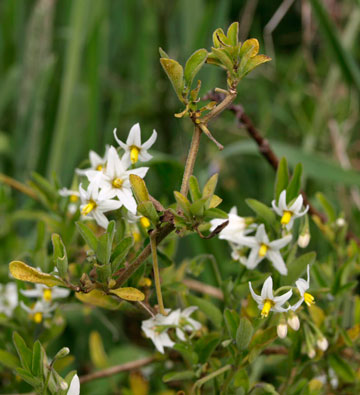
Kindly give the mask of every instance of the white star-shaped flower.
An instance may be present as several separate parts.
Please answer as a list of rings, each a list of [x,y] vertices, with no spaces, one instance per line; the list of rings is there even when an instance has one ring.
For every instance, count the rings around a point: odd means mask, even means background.
[[[96,182],[108,197],[112,198],[116,196],[125,207],[134,214],[136,213],[137,205],[131,189],[131,185],[129,179],[130,174],[135,174],[144,179],[149,167],[139,167],[141,168],[127,170],[128,165],[124,159],[120,159],[119,155],[114,147],[110,147],[109,149],[107,165],[105,171],[99,176],[97,171],[88,171],[86,174],[91,182]]]
[[[21,293],[25,296],[31,298],[39,298],[44,302],[50,303],[52,300],[61,298],[65,298],[70,294],[70,290],[63,288],[55,286],[51,288],[46,286],[47,285],[39,284],[35,284],[35,288],[34,289],[24,290],[20,290]]]
[[[109,147],[110,146],[106,145],[105,153],[103,157],[102,157],[95,152],[91,150],[90,149],[89,155],[90,167],[85,169],[76,169],[76,173],[80,175],[86,175],[86,172],[90,170],[103,171],[106,167],[109,148]]]
[[[80,382],[79,378],[77,374],[75,374],[72,379],[70,385],[70,386],[67,392],[67,395],[79,395],[80,393]]]
[[[18,303],[18,294],[17,287],[16,283],[12,282],[10,282],[5,285],[1,284],[0,285],[0,313],[4,313],[7,317],[11,317],[14,309],[17,307]]]
[[[292,290],[291,290],[280,296],[273,296],[273,281],[271,276],[269,276],[264,283],[261,292],[261,296],[257,295],[253,290],[253,289],[250,281],[249,286],[251,294],[253,298],[258,305],[258,307],[261,311],[261,317],[267,317],[270,311],[279,312],[286,312],[292,307],[284,308],[281,306],[290,299],[292,295]]]
[[[300,294],[301,298],[296,304],[292,306],[292,310],[295,311],[299,308],[304,301],[309,306],[315,303],[315,299],[314,298],[311,294],[306,292],[310,287],[310,265],[307,265],[307,280],[300,278],[295,283],[297,287]]]
[[[149,319],[142,322],[142,329],[147,337],[150,338],[159,352],[164,353],[164,347],[168,347],[172,348],[175,343],[170,338],[167,332],[170,326],[176,326],[178,321],[178,315],[170,313],[169,315],[165,316],[161,314],[157,314],[153,317]],[[165,310],[167,313],[171,310],[167,309]]]
[[[40,324],[43,320],[43,319],[51,316],[51,312],[56,309],[57,305],[56,304],[52,305],[49,304],[42,301],[37,301],[32,307],[28,307],[22,300],[19,305],[28,313],[34,321],[35,323]]]
[[[114,129],[114,137],[118,144],[125,150],[124,159],[134,164],[139,160],[144,162],[149,160],[153,157],[147,151],[155,142],[157,137],[157,133],[154,129],[150,138],[145,142],[141,145],[141,131],[139,123],[134,124],[129,133],[129,134],[125,144],[117,137],[116,133],[116,129]]]
[[[176,330],[176,334],[179,339],[186,342],[185,332],[193,332],[198,330],[203,326],[199,322],[189,317],[198,308],[195,306],[190,306],[182,311],[179,309],[171,313],[175,315],[174,319],[176,326],[177,324]]]
[[[257,229],[255,236],[243,236],[241,240],[242,240],[242,244],[251,248],[251,251],[246,262],[245,266],[249,269],[254,269],[265,257],[272,262],[273,266],[278,270],[280,274],[287,275],[288,271],[286,267],[285,263],[281,255],[280,250],[284,247],[291,241],[292,237],[290,234],[284,237],[270,242],[265,230],[264,224],[261,224]]]
[[[287,206],[286,199],[286,190],[283,190],[280,195],[278,204],[277,206],[275,200],[272,201],[272,205],[274,210],[281,218],[281,224],[285,226],[289,231],[292,227],[295,219],[300,217],[306,214],[310,206],[307,206],[301,213],[301,209],[303,205],[303,196],[300,194],[296,199],[293,204]]]
[[[223,239],[241,246],[242,237],[250,233],[256,229],[256,226],[252,225],[248,226],[245,219],[237,214],[237,209],[234,205],[230,211],[228,215],[228,219],[229,223],[219,234],[219,239]],[[210,232],[214,231],[220,225],[227,221],[226,219],[214,219],[210,221],[211,225]]]
[[[101,190],[99,193],[99,187],[95,181],[89,184],[87,191],[85,191],[80,184],[79,188],[82,204],[80,207],[82,215],[89,216],[95,220],[97,224],[105,229],[107,228],[109,222],[104,213],[118,209],[122,206],[122,202],[112,199],[112,198],[107,191]]]

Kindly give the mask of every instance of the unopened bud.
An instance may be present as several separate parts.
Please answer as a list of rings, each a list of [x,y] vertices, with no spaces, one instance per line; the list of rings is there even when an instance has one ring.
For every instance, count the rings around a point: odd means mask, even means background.
[[[285,323],[279,323],[281,324],[277,325],[277,333],[278,337],[282,339],[286,337],[287,335],[287,324]]]
[[[63,347],[63,348],[59,350],[57,354],[55,355],[54,360],[63,358],[69,354],[70,353],[70,349],[67,347]]]
[[[296,314],[292,314],[288,319],[287,321],[289,326],[295,331],[298,331],[300,327],[300,321],[297,315]]]
[[[328,345],[328,340],[324,337],[322,337],[317,339],[317,345],[320,350],[325,351],[327,350],[329,343]]]
[[[310,348],[312,349],[309,349],[307,353],[308,357],[312,359],[313,358],[315,357],[316,353],[314,348]]]
[[[310,234],[307,230],[305,233],[300,234],[300,235],[297,242],[300,248],[306,248],[308,245],[310,241]]]
[[[60,384],[61,391],[62,390],[66,390],[68,389],[68,385],[65,381],[61,381]]]
[[[336,225],[339,227],[343,227],[346,223],[344,219],[342,218],[338,218],[336,221]]]

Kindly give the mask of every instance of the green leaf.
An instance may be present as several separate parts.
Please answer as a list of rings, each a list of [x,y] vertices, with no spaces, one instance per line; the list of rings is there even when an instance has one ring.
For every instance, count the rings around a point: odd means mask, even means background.
[[[214,304],[207,300],[197,297],[193,295],[190,294],[187,296],[191,305],[193,305],[198,306],[201,311],[210,319],[217,328],[221,328],[222,322],[222,315],[220,311]]]
[[[35,172],[34,171],[31,175],[33,183],[40,192],[46,197],[49,202],[53,202],[57,200],[58,200],[59,196],[57,191],[55,188],[49,181],[39,174]]]
[[[184,343],[178,343],[174,345],[174,349],[178,351],[182,356],[190,365],[194,365],[198,363],[198,356],[194,350],[193,352],[193,346],[186,342]]]
[[[239,326],[238,326],[236,334],[236,342],[237,348],[241,351],[245,350],[248,346],[253,335],[254,331],[253,327],[249,320],[247,318],[243,317],[240,320]]]
[[[19,280],[35,283],[43,284],[49,286],[49,287],[58,286],[58,285],[63,286],[64,282],[60,279],[47,273],[43,273],[28,265],[23,262],[19,261],[12,261],[9,265],[9,270],[13,277]]]
[[[215,48],[219,48],[225,45],[230,45],[230,42],[226,35],[225,35],[223,30],[220,28],[218,28],[214,31],[213,36],[213,43]]]
[[[279,197],[282,191],[286,189],[287,189],[289,179],[288,166],[287,161],[285,157],[282,157],[280,161],[277,169],[275,185],[275,199],[276,203],[278,203]]]
[[[167,53],[160,47],[159,46],[159,51],[161,58],[164,58],[169,59],[169,57]]]
[[[177,202],[180,208],[186,216],[191,217],[190,207],[190,203],[188,199],[183,195],[180,192],[174,191],[174,195]]]
[[[191,175],[189,181],[189,189],[192,201],[194,202],[201,198],[202,197],[199,186],[197,178],[195,176]]]
[[[142,301],[145,299],[145,295],[139,290],[135,288],[131,287],[124,287],[122,288],[121,288],[110,290],[110,293],[114,294],[120,298],[129,301]]]
[[[330,222],[335,222],[337,218],[336,212],[333,206],[330,202],[325,196],[325,195],[319,192],[317,194],[316,192],[316,197],[319,202],[322,206],[325,211],[328,218]]]
[[[231,338],[235,340],[236,338],[237,329],[239,325],[239,315],[235,310],[231,310],[227,308],[226,308],[224,312],[224,320],[228,331]]]
[[[45,356],[44,351],[39,340],[37,340],[34,344],[33,348],[32,357],[32,369],[31,369],[34,376],[41,378],[43,377],[44,357]]]
[[[68,276],[68,260],[67,256],[66,249],[60,236],[56,233],[52,234],[53,253],[53,257],[55,265],[58,269],[61,278],[67,278]]]
[[[117,300],[109,295],[108,295],[103,291],[99,289],[94,289],[88,293],[76,292],[75,294],[76,298],[83,302],[100,307],[111,310],[117,310],[120,306],[121,303]]]
[[[184,86],[183,69],[181,65],[179,63],[172,59],[164,58],[160,58],[160,62],[163,68],[171,82],[176,93],[178,97],[181,102],[185,102],[183,95]]]
[[[227,31],[227,37],[229,41],[232,46],[236,46],[238,43],[239,24],[238,22],[233,22],[229,27]]]
[[[115,248],[111,256],[111,263],[112,273],[114,273],[118,270],[120,266],[125,260],[128,253],[130,249],[133,245],[134,241],[132,237],[127,237],[123,239],[119,242],[119,243]]]
[[[221,219],[228,219],[228,214],[222,210],[217,208],[211,208],[207,210],[206,210],[204,214],[204,219],[208,221],[209,220],[218,218]]]
[[[22,367],[30,372],[31,372],[32,360],[32,352],[27,346],[23,338],[16,332],[14,332],[13,335],[13,341],[19,357]]]
[[[203,195],[201,195],[205,198],[211,198],[213,195],[215,191],[218,179],[218,173],[216,173],[208,180],[203,189]]]
[[[174,372],[170,372],[166,374],[162,377],[162,379],[166,384],[166,382],[175,381],[180,381],[193,379],[195,376],[195,372],[192,370],[183,370],[185,371]]]
[[[98,244],[98,240],[94,233],[83,223],[81,222],[76,222],[76,225],[79,231],[79,232],[84,240],[93,251],[96,252]]]
[[[93,365],[98,369],[103,369],[109,366],[109,362],[105,351],[102,339],[100,333],[94,330],[90,332],[89,341],[89,348],[90,358]]]
[[[247,40],[242,44],[240,52],[240,57],[243,58],[242,61],[245,60],[247,61],[250,58],[254,57],[258,54],[259,50],[259,43],[257,39],[253,38]]]
[[[20,365],[20,362],[18,358],[13,354],[5,350],[1,350],[0,348],[0,364],[1,364],[8,368],[13,369],[14,369]]]
[[[277,226],[276,216],[272,209],[267,206],[264,204],[254,199],[246,199],[245,201],[248,206],[256,213],[260,220],[261,221],[273,227]]]
[[[200,199],[195,202],[191,204],[190,208],[191,214],[192,214],[197,217],[202,217],[204,214],[205,207],[206,205],[207,199]]]
[[[113,241],[115,233],[115,221],[110,221],[108,225],[106,233],[105,233],[99,238],[96,253],[96,255],[99,261],[100,262],[104,265],[105,265],[109,264],[112,250]]]
[[[16,373],[26,382],[35,388],[36,388],[41,385],[42,382],[43,381],[38,378],[35,377],[31,374],[25,369],[21,368],[16,368]]]
[[[233,69],[234,67],[232,59],[230,57],[227,52],[225,48],[218,49],[216,48],[212,48],[212,52],[215,57],[224,65],[229,72],[233,73]]]
[[[350,365],[343,359],[338,355],[337,354],[333,354],[329,356],[329,363],[332,368],[339,377],[344,381],[350,383],[354,383],[355,379],[356,381],[356,376],[354,371]]]
[[[286,196],[287,198],[287,202],[289,202],[294,199],[300,194],[301,184],[301,179],[303,168],[301,163],[298,163],[295,168],[294,171],[293,175],[289,184],[287,188]]]
[[[249,349],[250,349],[249,362],[252,363],[256,358],[262,350],[264,348],[268,345],[272,343],[277,337],[277,335],[276,326],[273,326],[266,329],[261,329],[257,330],[250,342]]]
[[[271,58],[265,55],[256,55],[256,56],[249,59],[248,59],[246,63],[241,64],[238,74],[239,78],[242,78],[248,74],[254,69],[260,65],[264,63],[268,62],[272,60]]]
[[[138,203],[137,209],[139,213],[146,217],[151,221],[155,227],[159,220],[159,216],[154,206],[154,204],[150,201],[145,201],[139,204]]]
[[[205,62],[207,57],[207,53],[206,49],[199,49],[193,53],[187,61],[185,67],[184,75],[186,86],[190,89],[194,78],[195,76],[199,71]]]
[[[132,190],[135,196],[138,203],[151,200],[150,199],[149,194],[145,183],[144,180],[140,177],[134,174],[130,174],[129,179],[131,184]]]
[[[300,256],[296,259],[291,262],[288,266],[288,275],[286,276],[282,276],[281,279],[281,283],[284,284],[291,284],[295,282],[306,270],[307,264],[311,265],[315,262],[316,258],[316,253],[314,252],[310,252]]]
[[[221,340],[221,335],[218,333],[209,333],[211,334],[204,335],[196,342],[195,349],[199,357],[199,362],[202,363],[206,363],[210,358],[212,354],[220,342]]]

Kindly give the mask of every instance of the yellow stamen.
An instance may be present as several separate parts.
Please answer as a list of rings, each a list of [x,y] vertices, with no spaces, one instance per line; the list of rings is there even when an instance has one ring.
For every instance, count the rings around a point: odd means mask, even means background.
[[[280,222],[281,222],[282,225],[287,225],[290,221],[292,217],[293,213],[290,211],[285,211],[284,210],[283,215]]]
[[[38,312],[34,314],[33,319],[35,323],[40,324],[42,322],[43,318],[43,314],[40,312]]]
[[[132,235],[134,239],[135,242],[139,242],[141,240],[141,236],[139,232],[133,232]]]
[[[132,164],[135,164],[138,160],[138,158],[140,150],[137,146],[132,146],[130,150],[130,159]]]
[[[310,306],[313,304],[315,304],[315,298],[310,294],[305,292],[304,295],[304,300],[307,305]]]
[[[102,171],[103,169],[103,165],[99,164],[96,168],[97,171]]]
[[[44,289],[43,294],[43,299],[47,302],[51,302],[52,298],[52,290],[50,289]]]
[[[78,201],[79,197],[76,195],[71,195],[70,197],[70,201],[74,203]]]
[[[96,208],[97,205],[96,204],[93,200],[91,200],[83,207],[82,212],[83,215],[87,215]]]
[[[150,278],[146,278],[144,277],[140,279],[139,284],[140,287],[150,287],[152,284],[152,282]]]
[[[271,309],[274,305],[274,302],[272,300],[268,299],[266,299],[264,303],[263,310],[262,308],[261,315],[264,319],[265,318],[267,317]]]
[[[119,178],[115,178],[112,183],[112,186],[115,188],[121,188],[123,184],[123,180]]]
[[[140,222],[143,227],[146,228],[150,227],[151,223],[148,218],[143,216],[143,217],[140,218]]]
[[[269,247],[265,244],[261,244],[258,254],[260,257],[264,257],[266,255],[268,248]]]

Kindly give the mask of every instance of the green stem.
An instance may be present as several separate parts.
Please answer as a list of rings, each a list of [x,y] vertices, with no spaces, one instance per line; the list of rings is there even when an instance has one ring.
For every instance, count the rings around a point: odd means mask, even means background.
[[[160,314],[165,315],[166,315],[166,313],[164,307],[162,295],[161,290],[161,286],[159,268],[158,263],[157,252],[156,235],[153,231],[150,235],[150,242],[152,255],[155,284],[156,291],[159,308]]]
[[[199,148],[201,133],[201,129],[196,124],[194,131],[189,151],[187,158],[181,187],[180,192],[182,195],[187,196],[189,185],[188,187],[190,177],[193,173],[194,166]]]
[[[202,378],[196,381],[192,388],[192,389],[191,393],[195,393],[194,392],[198,387],[198,389],[208,381],[225,372],[231,369],[232,367],[232,365],[228,364],[221,368]]]

